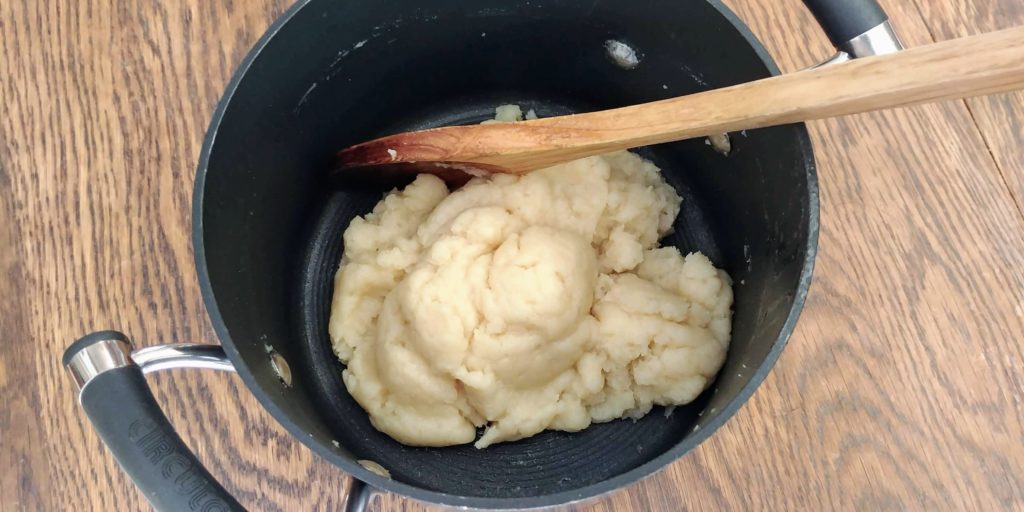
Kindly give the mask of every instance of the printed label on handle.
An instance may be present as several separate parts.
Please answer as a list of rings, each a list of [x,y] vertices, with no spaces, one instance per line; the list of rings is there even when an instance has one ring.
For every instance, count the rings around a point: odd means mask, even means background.
[[[188,456],[176,449],[178,443],[169,435],[160,430],[156,424],[146,419],[137,419],[129,425],[128,437],[152,465],[159,467],[162,476],[167,479],[173,479],[173,489],[178,495],[188,496],[189,509],[200,512],[227,512],[232,510],[231,506],[215,495],[208,480],[203,476],[203,469]]]

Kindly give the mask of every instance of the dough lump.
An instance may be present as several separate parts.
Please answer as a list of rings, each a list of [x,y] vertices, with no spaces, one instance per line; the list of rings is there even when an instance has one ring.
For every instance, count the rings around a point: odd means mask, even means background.
[[[343,378],[349,392],[368,413],[374,426],[405,445],[444,446],[473,442],[477,448],[530,436],[547,429],[578,431],[593,423],[644,415],[655,405],[680,405],[692,401],[705,389],[723,363],[730,339],[732,294],[730,278],[699,252],[684,256],[674,247],[658,248],[658,240],[671,230],[682,201],[654,164],[624,151],[578,160],[520,176],[498,175],[475,179],[451,194],[439,178],[422,174],[402,191],[391,191],[367,216],[354,219],[344,234],[344,254],[336,277],[329,329],[334,351],[347,366]]]

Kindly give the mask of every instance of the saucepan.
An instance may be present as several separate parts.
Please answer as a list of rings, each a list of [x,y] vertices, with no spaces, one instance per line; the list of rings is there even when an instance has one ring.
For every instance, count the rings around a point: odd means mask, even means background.
[[[334,184],[327,178],[338,149],[388,133],[449,124],[478,122],[493,115],[496,105],[514,103],[545,116],[624,106],[751,81],[779,72],[750,30],[718,0],[388,0],[362,1],[304,0],[276,21],[244,60],[215,111],[201,153],[194,185],[193,242],[202,295],[221,345],[167,345],[135,349],[128,336],[114,331],[95,332],[70,345],[63,360],[80,389],[78,400],[110,451],[157,510],[228,510],[242,507],[199,463],[156,404],[142,375],[162,368],[201,367],[235,371],[270,414],[300,442],[356,479],[348,508],[360,511],[374,492],[392,492],[420,501],[457,507],[522,509],[586,500],[632,484],[666,467],[711,435],[748,399],[773,365],[794,328],[810,282],[818,235],[818,191],[813,153],[805,125],[797,124],[730,134],[728,149],[696,139],[637,150],[661,167],[683,199],[683,209],[667,244],[702,252],[732,276],[735,296],[733,338],[727,360],[715,383],[693,403],[665,414],[656,410],[642,418],[598,424],[576,433],[552,432],[479,450],[469,445],[440,448],[406,447],[374,429],[341,380],[342,366],[331,351],[327,328],[333,277],[339,261],[343,231],[353,217],[369,212],[385,190]],[[832,61],[898,50],[900,44],[875,0],[806,1],[839,51]]]

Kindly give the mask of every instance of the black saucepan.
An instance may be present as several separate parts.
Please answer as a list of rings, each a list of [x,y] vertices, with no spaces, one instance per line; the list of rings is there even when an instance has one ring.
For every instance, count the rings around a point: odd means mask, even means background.
[[[277,20],[240,66],[215,112],[199,161],[194,194],[194,247],[204,300],[223,346],[162,346],[133,352],[126,336],[110,331],[91,334],[69,348],[64,361],[81,388],[79,400],[108,447],[158,510],[219,510],[241,506],[205,471],[168,423],[147,389],[142,372],[172,366],[233,367],[258,400],[295,438],[360,481],[349,508],[363,507],[372,488],[434,503],[479,508],[529,508],[588,499],[636,482],[673,462],[718,429],[754,391],[777,358],[794,327],[810,281],[818,230],[818,193],[811,145],[803,124],[731,134],[731,151],[725,156],[698,139],[637,150],[658,164],[685,200],[673,236],[664,242],[686,251],[701,250],[733,277],[735,294],[733,339],[728,359],[714,385],[696,401],[669,414],[657,409],[638,421],[625,420],[596,425],[577,433],[551,432],[481,450],[468,445],[444,448],[409,448],[376,431],[342,385],[340,364],[331,352],[327,329],[332,281],[342,249],[340,235],[352,217],[369,212],[384,190],[331,184],[325,179],[337,149],[396,131],[484,120],[502,103],[516,103],[545,116],[630,105],[763,78],[779,72],[752,33],[717,0],[305,0]],[[872,0],[807,1],[836,45],[852,56],[871,51],[878,33],[889,33],[885,15]],[[634,49],[640,63],[631,66],[608,56],[608,41],[618,41]],[[390,472],[389,479],[363,467],[369,459]]]

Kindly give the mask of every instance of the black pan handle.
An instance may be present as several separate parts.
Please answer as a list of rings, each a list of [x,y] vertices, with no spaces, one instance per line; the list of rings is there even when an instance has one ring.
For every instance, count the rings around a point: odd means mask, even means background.
[[[835,47],[842,47],[847,43],[888,21],[888,16],[876,0],[804,0],[805,4],[820,24]]]
[[[131,358],[132,344],[126,335],[115,331],[102,331],[87,335],[74,342],[65,352],[62,361],[80,387],[79,401],[94,428],[126,474],[133,480],[153,507],[160,511],[167,510],[213,512],[239,511],[244,509],[213,477],[183,442],[157,404],[144,378],[142,370]]]
[[[140,367],[132,357],[132,343],[126,335],[115,331],[101,331],[84,336],[69,346],[63,355],[63,363],[79,388],[79,401],[91,423],[121,467],[157,511],[225,512],[245,510],[206,469],[177,433],[155,400]],[[350,494],[346,510],[350,512],[363,512],[373,491],[368,485],[356,485]]]

